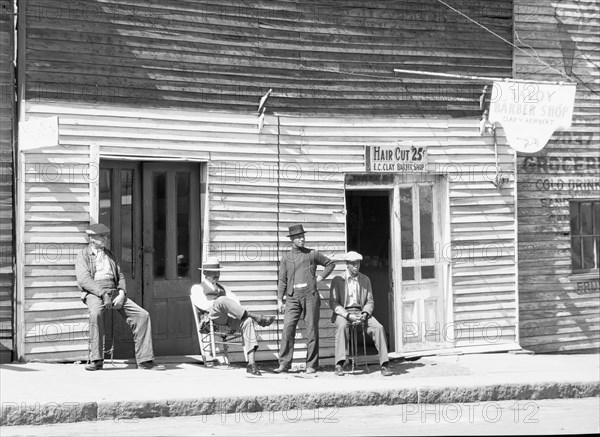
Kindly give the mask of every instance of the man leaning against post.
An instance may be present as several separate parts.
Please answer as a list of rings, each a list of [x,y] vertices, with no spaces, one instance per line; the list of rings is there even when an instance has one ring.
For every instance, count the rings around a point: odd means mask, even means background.
[[[362,324],[368,335],[372,337],[379,355],[382,376],[390,376],[394,374],[388,367],[389,362],[385,331],[383,327],[372,315],[374,308],[374,302],[371,283],[369,278],[360,272],[360,263],[363,258],[359,253],[350,250],[344,257],[347,269],[343,275],[334,277],[331,283],[329,304],[333,312],[331,321],[336,324],[335,345],[335,375],[344,376],[344,371],[343,367],[347,357],[349,330],[350,324]]]
[[[289,226],[289,232],[288,236],[292,242],[292,247],[281,259],[278,278],[278,291],[277,302],[279,311],[284,313],[284,325],[279,357],[279,367],[275,370],[276,374],[290,371],[293,356],[296,328],[302,313],[306,324],[308,340],[306,362],[306,374],[315,374],[318,367],[319,349],[319,336],[318,327],[321,299],[316,285],[329,276],[336,266],[329,258],[314,249],[305,248],[305,232],[301,224]],[[318,264],[325,267],[323,273],[315,277]],[[285,295],[285,304],[283,300]]]
[[[113,253],[106,247],[111,229],[100,223],[90,226],[86,231],[90,243],[78,253],[75,264],[78,286],[82,292],[82,300],[88,306],[90,314],[89,335],[91,364],[86,365],[85,370],[93,371],[102,369],[104,356],[103,343],[105,329],[103,316],[106,310],[115,310],[124,318],[133,331],[136,361],[138,369],[159,370],[164,370],[165,366],[154,363],[151,323],[148,312],[126,297],[125,279]]]

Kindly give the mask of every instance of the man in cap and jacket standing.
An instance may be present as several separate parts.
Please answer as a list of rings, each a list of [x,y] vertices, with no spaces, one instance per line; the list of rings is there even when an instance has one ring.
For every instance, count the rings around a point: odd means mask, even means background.
[[[388,368],[388,354],[385,331],[383,327],[372,315],[374,308],[374,301],[370,279],[365,275],[359,272],[360,263],[363,258],[359,253],[352,251],[344,255],[347,269],[343,275],[334,277],[331,283],[329,304],[333,312],[331,321],[336,324],[335,345],[335,375],[344,376],[343,366],[346,360],[348,346],[349,326],[354,323],[365,323],[366,333],[372,337],[378,352],[382,376],[389,376],[394,373]]]
[[[292,362],[297,324],[302,314],[306,323],[308,340],[307,348],[306,369],[306,374],[314,374],[318,368],[319,345],[319,336],[318,327],[321,299],[316,285],[329,276],[336,266],[330,259],[317,251],[305,247],[305,232],[301,223],[289,227],[289,237],[293,245],[291,249],[282,257],[279,269],[277,302],[279,311],[284,313],[284,325],[281,345],[279,355],[279,366],[274,372],[280,373],[289,371]],[[325,267],[323,273],[315,277],[318,264]]]
[[[103,224],[99,223],[90,226],[86,231],[90,243],[80,251],[75,261],[76,275],[78,286],[82,292],[82,300],[88,306],[90,313],[89,339],[90,345],[90,364],[86,365],[86,370],[94,371],[103,369],[104,349],[104,314],[106,310],[114,309],[124,318],[132,329],[134,338],[137,367],[141,369],[164,370],[164,366],[154,363],[154,358],[152,340],[152,333],[149,313],[127,297],[125,278],[118,264],[114,255],[106,246],[111,230]],[[113,292],[118,295],[113,298]]]

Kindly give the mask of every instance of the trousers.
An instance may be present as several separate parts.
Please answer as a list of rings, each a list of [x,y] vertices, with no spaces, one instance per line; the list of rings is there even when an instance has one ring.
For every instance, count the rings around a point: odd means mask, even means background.
[[[335,321],[336,325],[335,342],[335,363],[337,364],[346,360],[348,353],[349,328],[351,324],[346,319],[338,315]],[[369,317],[367,320],[367,335],[371,336],[374,342],[379,355],[379,361],[380,365],[389,361],[388,354],[385,331],[382,325],[373,317]]]
[[[227,297],[221,296],[213,301],[213,305],[208,315],[212,320],[214,324],[228,326],[233,330],[242,331],[243,347],[246,358],[249,352],[258,348],[257,338],[255,325],[252,319],[248,317],[245,309],[238,303],[234,300]]]
[[[305,292],[295,292],[293,296],[287,295],[285,305],[284,324],[279,356],[279,364],[284,367],[289,369],[292,363],[295,340],[296,328],[301,316],[303,313],[307,331],[307,346],[306,367],[317,368],[319,356],[319,333],[318,324],[320,316],[320,312],[321,300],[318,292],[309,290]]]
[[[133,333],[135,348],[135,356],[137,364],[155,359],[154,358],[152,340],[152,331],[149,313],[127,297],[121,309],[109,311],[117,311],[126,321]],[[84,302],[88,306],[90,313],[90,319],[89,336],[91,359],[93,361],[101,360],[104,358],[103,343],[105,328],[103,315],[106,310],[101,299],[94,294],[88,293]]]

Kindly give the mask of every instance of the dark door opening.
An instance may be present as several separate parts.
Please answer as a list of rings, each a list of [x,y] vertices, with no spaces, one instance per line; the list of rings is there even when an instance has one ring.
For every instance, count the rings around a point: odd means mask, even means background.
[[[347,251],[356,251],[363,256],[360,271],[369,277],[372,285],[374,302],[374,309],[373,316],[384,326],[388,342],[388,350],[392,351],[394,346],[390,344],[390,333],[393,328],[389,296],[392,292],[390,277],[390,192],[386,190],[348,190],[346,194],[347,224]],[[367,336],[368,354],[376,354],[372,340]]]

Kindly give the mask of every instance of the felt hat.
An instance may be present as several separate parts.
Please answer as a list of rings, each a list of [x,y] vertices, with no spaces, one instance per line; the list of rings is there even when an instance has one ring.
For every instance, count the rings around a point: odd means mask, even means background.
[[[201,269],[199,270],[208,271],[221,271],[222,269],[220,265],[219,259],[215,256],[208,256]]]
[[[297,235],[304,234],[305,232],[303,228],[302,224],[294,224],[296,225],[289,226],[289,232],[288,237],[294,236]]]
[[[344,256],[344,261],[349,262],[361,261],[363,259],[362,255],[354,251],[349,251],[351,252],[347,252]]]
[[[90,225],[86,230],[87,235],[92,235],[105,234],[110,233],[110,229],[105,225],[101,223],[97,223],[97,224]]]

